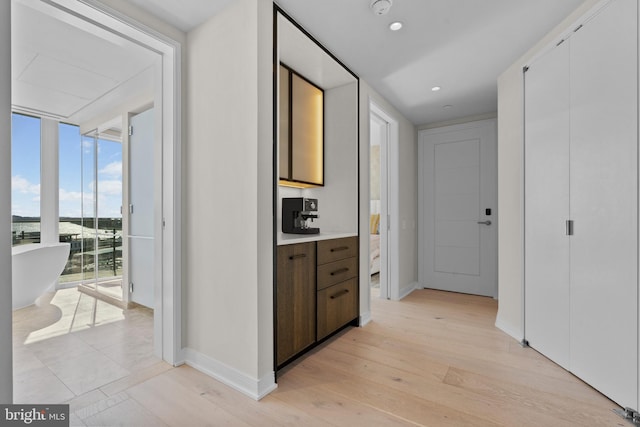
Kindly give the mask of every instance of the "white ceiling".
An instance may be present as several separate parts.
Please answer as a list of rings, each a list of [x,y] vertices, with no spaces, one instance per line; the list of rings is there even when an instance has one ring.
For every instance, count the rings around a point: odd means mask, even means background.
[[[356,78],[346,70],[288,20],[278,13],[278,45],[279,61],[291,68],[319,87],[325,90],[356,82]]]
[[[584,0],[394,0],[390,12],[383,16],[374,16],[369,7],[373,0],[275,0],[281,7],[356,73],[394,105],[415,124],[426,124],[497,111],[497,76],[537,41],[581,4]],[[192,29],[220,10],[232,0],[128,0],[185,31]],[[389,23],[397,20],[404,22],[404,28],[396,34],[388,30]],[[436,85],[442,87],[441,91],[432,93],[431,88]]]
[[[532,45],[582,3],[584,0],[395,0],[389,14],[374,16],[369,7],[371,0],[276,0],[281,7],[358,75],[365,80],[416,125],[432,123],[497,111],[497,77]],[[79,23],[63,22],[35,9],[52,8],[45,3],[33,0],[13,0],[13,41],[14,103],[78,121],[78,114],[123,83],[136,76],[140,82],[151,82],[152,78],[142,78],[140,73],[150,73],[155,54],[100,30],[84,28]],[[220,11],[233,0],[126,0],[187,32]],[[401,20],[405,28],[395,33],[388,30],[388,23]],[[438,93],[430,90],[435,85],[443,87]]]
[[[369,8],[372,0],[277,0],[278,4],[362,78],[366,81],[416,125],[493,112],[497,111],[497,76],[580,4],[583,0],[395,0],[388,15],[375,16]],[[398,32],[391,32],[387,26],[394,21],[401,21],[405,26]],[[431,92],[435,85],[443,88],[437,92]],[[453,107],[444,109],[445,104]]]
[[[77,124],[114,109],[126,99],[153,99],[153,66],[159,55],[131,42],[56,9],[40,1],[26,0],[13,0],[12,11],[12,103],[15,110],[58,118],[66,122]],[[121,94],[115,98],[114,93]]]

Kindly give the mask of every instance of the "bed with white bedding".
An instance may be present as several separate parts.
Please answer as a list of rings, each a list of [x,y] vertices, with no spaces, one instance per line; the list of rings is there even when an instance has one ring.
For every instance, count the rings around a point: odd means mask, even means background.
[[[380,239],[379,228],[380,214],[372,214],[370,218],[370,274],[372,275],[380,272]]]

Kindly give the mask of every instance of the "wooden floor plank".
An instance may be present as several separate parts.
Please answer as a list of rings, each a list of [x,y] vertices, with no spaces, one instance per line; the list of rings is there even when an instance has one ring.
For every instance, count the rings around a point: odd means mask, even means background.
[[[611,412],[617,405],[532,349],[523,347],[495,327],[496,302],[489,298],[419,289],[401,301],[372,300],[372,322],[361,328],[348,328],[279,372],[278,387],[274,392],[257,402],[190,367],[155,366],[126,381],[118,381],[103,387],[93,395],[73,400],[77,420],[92,426],[112,422],[122,425],[153,425],[154,421],[172,426],[232,425],[237,426],[402,426],[485,427],[538,426],[567,427],[628,426],[627,422]],[[100,392],[109,397],[101,400]]]

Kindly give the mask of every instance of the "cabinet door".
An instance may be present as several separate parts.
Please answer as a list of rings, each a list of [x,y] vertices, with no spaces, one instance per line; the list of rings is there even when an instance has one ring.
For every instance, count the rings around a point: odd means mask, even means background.
[[[534,62],[525,74],[525,175],[525,336],[531,346],[565,368],[569,370],[569,251],[570,237],[566,235],[565,226],[569,216],[569,107],[570,97],[569,66],[569,43],[565,42]]]
[[[296,74],[291,74],[291,100],[292,106],[291,121],[292,155],[291,178],[296,181],[319,185],[323,185],[323,155],[324,133],[324,108],[323,91]]]
[[[570,169],[571,191],[570,197],[571,217],[575,221],[574,234],[571,239],[571,371],[622,406],[637,407],[638,353],[638,319],[637,266],[638,260],[637,197],[638,187],[637,141],[638,137],[637,0],[615,0],[571,37],[571,160]]]
[[[276,343],[277,365],[280,365],[315,342],[316,324],[315,308],[316,304],[316,259],[315,242],[279,246],[277,250],[276,320],[277,336]]]
[[[317,311],[318,323],[318,341],[356,318],[358,314],[357,307],[358,298],[357,297],[357,279],[353,278],[346,281],[318,291],[318,307]]]

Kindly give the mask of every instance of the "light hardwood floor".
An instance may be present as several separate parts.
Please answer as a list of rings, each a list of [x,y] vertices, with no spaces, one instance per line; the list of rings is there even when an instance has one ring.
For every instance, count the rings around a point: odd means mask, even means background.
[[[189,367],[172,368],[161,362],[143,366],[127,375],[70,399],[73,425],[190,426],[221,425],[244,426],[368,426],[385,425],[464,426],[621,426],[631,425],[612,412],[616,405],[532,349],[524,348],[494,327],[497,304],[493,299],[420,289],[414,292],[401,302],[373,299],[373,321],[364,327],[348,329],[288,367],[280,375],[277,390],[258,403]]]

